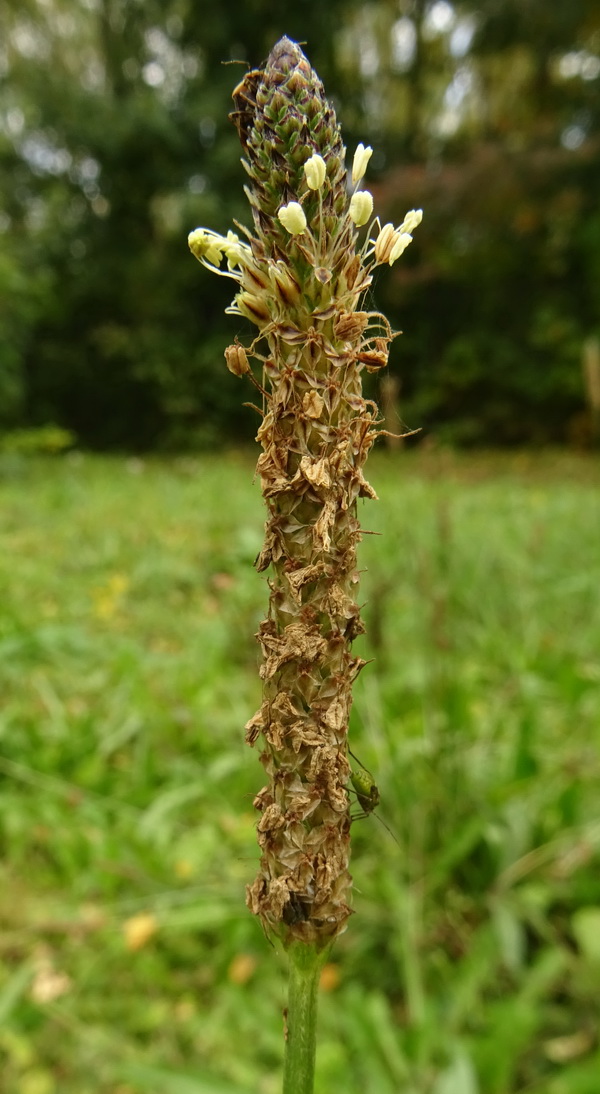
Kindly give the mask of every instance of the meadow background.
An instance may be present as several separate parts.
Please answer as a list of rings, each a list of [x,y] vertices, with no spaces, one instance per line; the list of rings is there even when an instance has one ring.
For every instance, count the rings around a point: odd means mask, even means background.
[[[5,457],[0,482],[0,685],[0,816],[3,844],[0,896],[0,1090],[17,1094],[276,1094],[280,1080],[284,967],[243,905],[243,885],[253,878],[257,858],[251,800],[262,781],[257,758],[242,743],[244,723],[259,701],[255,632],[268,590],[251,566],[261,542],[262,514],[250,452],[172,460],[103,458],[75,453],[57,460]],[[317,1092],[475,1094],[596,1094],[599,1069],[597,986],[600,969],[600,693],[598,588],[600,584],[600,468],[595,460],[567,454],[461,455],[442,449],[374,456],[370,474],[382,501],[362,504],[367,535],[361,547],[367,637],[360,639],[362,655],[375,658],[359,679],[352,719],[353,748],[374,773],[382,794],[381,814],[396,840],[372,817],[354,824],[355,915],[324,973]]]
[[[382,500],[360,506],[366,534],[360,552],[366,635],[356,643],[369,665],[357,680],[351,747],[376,776],[386,830],[374,816],[354,824],[355,914],[322,976],[316,1094],[597,1094],[600,1069],[600,550],[600,295],[599,137],[600,9],[596,0],[551,5],[545,0],[306,0],[284,15],[274,0],[187,3],[183,0],[3,0],[0,23],[0,1094],[277,1094],[283,1053],[284,964],[242,902],[257,861],[252,800],[262,781],[258,757],[243,744],[243,725],[259,703],[258,650],[252,636],[267,604],[266,581],[252,570],[264,528],[247,390],[224,369],[223,350],[238,332],[223,311],[230,293],[187,254],[186,233],[200,224],[222,231],[247,218],[230,96],[246,67],[258,64],[283,32],[301,41],[334,98],[349,149],[360,140],[375,147],[368,176],[384,223],[422,205],[426,215],[406,256],[376,282],[373,301],[405,335],[394,344],[388,385],[368,389],[382,403],[389,426],[421,429],[403,448],[376,448],[368,473]]]

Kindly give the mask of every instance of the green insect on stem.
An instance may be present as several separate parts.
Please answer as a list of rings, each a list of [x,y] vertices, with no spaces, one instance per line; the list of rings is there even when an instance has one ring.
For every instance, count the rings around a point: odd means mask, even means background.
[[[368,816],[380,805],[380,793],[378,788],[372,775],[365,768],[361,771],[355,768],[351,768],[350,780],[358,802],[363,812],[360,816]]]
[[[399,841],[389,827],[378,814],[374,813],[380,803],[381,798],[379,789],[371,772],[367,769],[349,748],[349,753],[360,766],[361,770],[351,766],[350,782],[358,803],[362,811],[351,818],[354,820],[363,819],[373,814],[400,847]]]

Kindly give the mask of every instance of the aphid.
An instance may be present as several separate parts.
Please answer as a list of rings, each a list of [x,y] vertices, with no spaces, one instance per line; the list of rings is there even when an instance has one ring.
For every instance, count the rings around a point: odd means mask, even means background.
[[[373,814],[400,847],[399,841],[386,823],[378,814],[374,814],[380,803],[380,792],[372,774],[349,749],[350,754],[362,770],[351,766],[350,782],[362,811],[352,816],[352,820],[363,819]]]
[[[357,816],[352,819],[360,819],[368,816],[380,805],[380,794],[379,789],[372,775],[356,757],[351,753],[360,765],[362,770],[352,767],[350,778],[358,802],[363,812]]]

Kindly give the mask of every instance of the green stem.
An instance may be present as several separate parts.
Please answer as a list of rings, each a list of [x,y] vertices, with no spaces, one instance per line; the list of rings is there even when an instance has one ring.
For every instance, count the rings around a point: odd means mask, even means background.
[[[289,967],[289,986],[287,1020],[287,1034],[284,1064],[283,1094],[313,1094],[316,1046],[317,997],[320,972],[328,954],[328,947],[319,951],[312,945],[296,941],[288,947]]]

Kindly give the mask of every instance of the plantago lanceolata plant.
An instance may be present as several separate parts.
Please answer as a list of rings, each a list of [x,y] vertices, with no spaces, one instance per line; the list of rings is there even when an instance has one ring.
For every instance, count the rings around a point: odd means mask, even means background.
[[[257,634],[262,651],[263,702],[245,728],[248,744],[262,740],[261,760],[269,780],[254,801],[259,812],[258,839],[262,852],[259,875],[248,889],[247,902],[269,935],[278,937],[291,954],[292,970],[285,1089],[300,1094],[313,1088],[309,1023],[314,1021],[315,983],[320,963],[351,915],[349,862],[350,824],[348,729],[352,685],[365,663],[352,653],[352,642],[363,630],[356,598],[358,586],[356,548],[361,537],[356,500],[376,496],[362,468],[377,434],[378,408],[362,395],[361,372],[384,368],[393,332],[384,316],[360,308],[375,265],[395,262],[411,241],[422,211],[411,210],[399,227],[372,219],[373,196],[361,186],[372,151],[359,144],[348,173],[339,126],[320,82],[298,45],[284,37],[273,49],[263,69],[249,72],[234,92],[234,121],[243,146],[254,229],[220,235],[202,227],[189,234],[190,249],[203,265],[238,282],[230,313],[248,318],[259,330],[247,347],[237,340],[224,351],[229,370],[248,377],[262,393],[259,470],[267,512],[264,544],[256,563],[258,571],[271,570],[269,611]],[[305,1062],[293,1064],[297,1048]],[[251,369],[258,362],[260,380]]]

